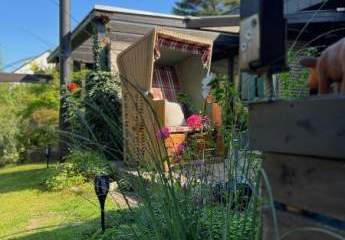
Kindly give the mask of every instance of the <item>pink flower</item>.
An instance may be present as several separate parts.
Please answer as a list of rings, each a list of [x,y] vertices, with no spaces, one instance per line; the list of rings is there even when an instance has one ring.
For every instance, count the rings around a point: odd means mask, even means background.
[[[156,135],[158,139],[163,140],[167,139],[170,135],[170,131],[169,128],[165,127],[161,128],[163,129],[158,130],[157,134]]]
[[[187,125],[191,128],[196,129],[201,129],[203,126],[202,122],[202,118],[201,116],[197,114],[194,114],[189,117],[188,117],[187,121]]]

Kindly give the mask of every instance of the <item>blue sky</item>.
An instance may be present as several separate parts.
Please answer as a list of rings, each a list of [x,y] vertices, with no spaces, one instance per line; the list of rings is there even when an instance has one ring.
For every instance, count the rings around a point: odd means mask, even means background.
[[[48,49],[52,49],[56,47],[58,43],[58,4],[59,0],[0,0],[0,56],[3,67],[18,60],[28,57],[37,55],[42,52]],[[166,13],[170,13],[175,0],[72,0],[72,14],[74,19],[81,21],[92,8],[96,4],[101,4],[134,9],[159,12]],[[72,28],[78,23],[73,20],[72,21]],[[12,70],[9,67],[7,71]]]

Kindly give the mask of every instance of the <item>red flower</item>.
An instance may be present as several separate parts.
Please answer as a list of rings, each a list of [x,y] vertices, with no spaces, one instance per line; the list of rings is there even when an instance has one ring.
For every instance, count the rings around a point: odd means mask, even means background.
[[[196,129],[201,129],[203,126],[203,120],[201,116],[197,114],[194,114],[189,117],[188,117],[187,121],[187,125],[191,128]]]
[[[170,135],[170,131],[169,128],[165,127],[161,128],[163,129],[158,130],[157,134],[156,135],[158,139],[163,140],[167,139]]]
[[[70,82],[72,83],[68,83],[67,85],[67,89],[71,92],[73,92],[77,90],[78,86],[76,83]]]

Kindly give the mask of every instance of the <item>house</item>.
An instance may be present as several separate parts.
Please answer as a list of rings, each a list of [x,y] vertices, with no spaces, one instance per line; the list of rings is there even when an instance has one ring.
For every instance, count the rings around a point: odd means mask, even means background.
[[[20,74],[34,74],[34,69],[32,68],[43,69],[50,69],[54,67],[54,64],[52,63],[48,63],[48,57],[50,56],[51,52],[50,50],[46,51],[37,56],[26,61],[19,67],[13,71],[13,73]]]
[[[48,58],[51,53],[50,51],[46,51],[35,57],[25,61],[22,65],[10,73],[4,72],[0,72],[0,83],[46,83],[50,81],[52,77],[43,73],[34,72],[35,68],[39,70],[44,70],[54,68],[55,64],[53,63],[48,63]]]

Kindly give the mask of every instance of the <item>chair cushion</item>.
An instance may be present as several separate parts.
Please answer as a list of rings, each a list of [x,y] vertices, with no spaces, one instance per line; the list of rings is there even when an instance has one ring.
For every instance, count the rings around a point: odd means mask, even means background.
[[[186,125],[184,114],[182,109],[181,105],[175,102],[171,102],[167,101],[165,103],[165,126],[168,127],[177,126],[181,126]]]

